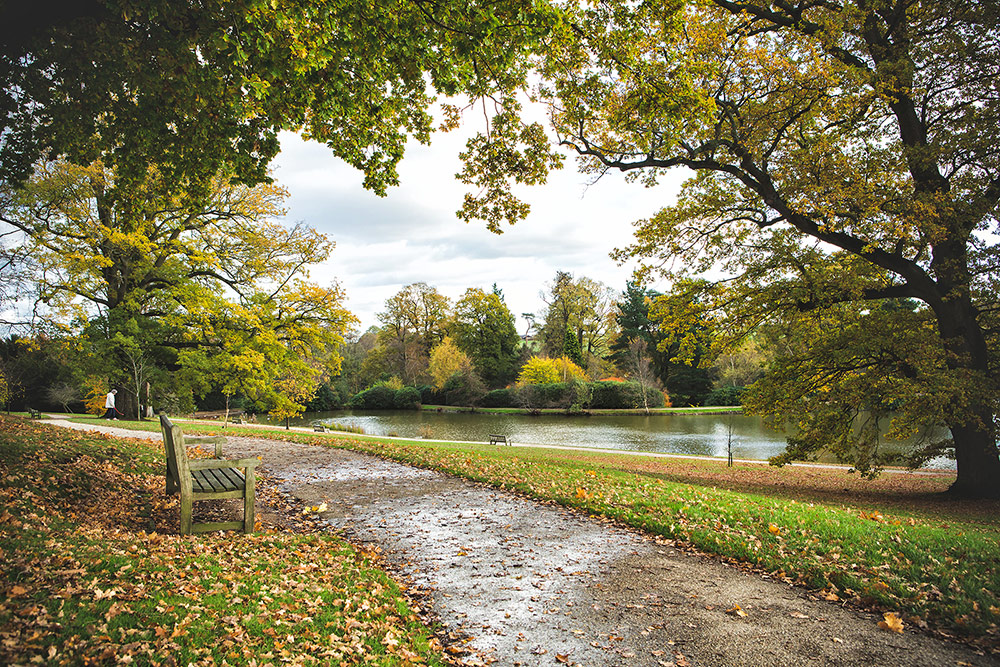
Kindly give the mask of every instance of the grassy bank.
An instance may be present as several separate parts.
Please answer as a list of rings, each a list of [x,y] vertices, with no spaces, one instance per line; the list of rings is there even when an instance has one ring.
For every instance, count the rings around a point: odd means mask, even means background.
[[[282,530],[264,524],[253,537],[228,532],[187,537],[177,535],[177,500],[163,493],[162,445],[73,432],[22,419],[0,416],[0,554],[5,565],[0,584],[0,664],[150,664],[241,665],[273,663],[312,664],[444,664],[438,645],[404,601],[399,588],[369,557],[329,534]],[[258,500],[268,490],[258,486]]]

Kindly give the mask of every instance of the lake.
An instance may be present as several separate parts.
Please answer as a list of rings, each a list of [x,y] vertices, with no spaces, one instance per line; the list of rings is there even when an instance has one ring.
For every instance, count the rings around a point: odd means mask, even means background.
[[[582,416],[549,415],[533,416],[514,414],[420,411],[342,411],[307,413],[291,424],[306,425],[318,421],[362,427],[366,434],[457,441],[487,442],[490,434],[504,434],[512,443],[585,447],[631,451],[669,453],[718,457],[727,457],[727,444],[731,437],[733,458],[764,460],[784,450],[786,433],[765,427],[760,417],[734,414],[658,414],[647,416],[630,415],[612,416],[608,415]],[[954,469],[954,462],[942,459],[932,462],[931,467]]]

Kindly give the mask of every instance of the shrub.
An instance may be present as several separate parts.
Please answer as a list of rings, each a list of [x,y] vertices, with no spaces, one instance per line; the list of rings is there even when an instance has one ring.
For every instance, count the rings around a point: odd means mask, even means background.
[[[586,373],[576,364],[565,357],[554,359],[542,357],[533,357],[526,362],[519,375],[518,384],[525,385],[541,385],[558,383],[564,379],[573,379],[586,380]]]
[[[353,408],[364,409],[393,409],[395,406],[395,400],[396,390],[384,384],[379,384],[361,392],[351,398],[349,405]]]
[[[483,407],[502,408],[517,407],[516,392],[510,389],[505,388],[491,391],[486,394],[480,402]]]
[[[419,410],[421,403],[421,393],[416,387],[404,387],[396,392],[393,399],[394,407],[401,410]]]
[[[473,406],[478,405],[480,400],[486,395],[486,387],[474,370],[468,368],[461,370],[450,377],[446,382],[442,390],[445,398],[445,404],[455,406]]]
[[[742,405],[742,397],[746,387],[724,386],[712,390],[704,400],[704,405],[709,406],[738,406]]]
[[[635,382],[604,381],[591,384],[593,391],[593,397],[589,406],[596,409],[634,409],[644,407],[642,385]],[[663,393],[657,389],[650,387],[646,387],[646,404],[651,408],[663,407],[665,403]]]

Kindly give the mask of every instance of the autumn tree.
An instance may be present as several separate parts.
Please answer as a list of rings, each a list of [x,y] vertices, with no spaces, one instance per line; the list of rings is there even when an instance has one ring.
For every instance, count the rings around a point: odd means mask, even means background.
[[[566,357],[555,358],[541,357],[532,357],[522,368],[518,378],[518,384],[525,385],[535,385],[548,384],[578,380],[584,381],[588,379],[585,371]]]
[[[39,298],[55,323],[77,322],[101,365],[123,376],[110,378],[117,384],[131,388],[136,408],[142,386],[153,368],[178,368],[196,358],[232,352],[233,338],[250,341],[253,346],[272,344],[334,370],[340,362],[335,350],[354,318],[340,305],[343,294],[338,286],[321,287],[304,280],[309,266],[326,259],[333,246],[329,240],[304,225],[285,226],[276,221],[284,192],[273,185],[247,186],[236,184],[224,174],[216,176],[209,200],[192,199],[151,169],[141,187],[125,192],[108,169],[97,163],[84,168],[61,162],[43,165],[25,186],[0,192],[0,222],[19,231],[35,262]],[[288,368],[287,360],[271,355],[268,360]],[[256,372],[264,379],[271,368],[261,366]]]
[[[645,258],[648,270],[672,280],[710,274],[698,296],[706,314],[731,341],[768,322],[786,322],[805,333],[831,332],[799,355],[794,374],[770,374],[760,383],[756,408],[775,421],[793,420],[801,428],[796,450],[802,456],[833,445],[865,408],[858,391],[865,386],[895,407],[893,417],[904,432],[939,424],[951,432],[922,450],[926,456],[951,450],[957,458],[958,477],[951,490],[960,495],[1000,497],[997,364],[997,209],[1000,196],[1000,90],[996,85],[1000,47],[1000,8],[993,2],[895,0],[767,3],[748,0],[635,3],[609,0],[567,8],[565,30],[541,56],[539,97],[549,101],[559,143],[580,156],[584,171],[622,170],[651,185],[675,166],[695,170],[676,203],[638,223],[635,243],[617,256]],[[512,131],[474,145],[510,148],[510,157],[488,165],[471,158],[463,178],[486,188],[481,198],[466,200],[465,217],[517,208],[497,205],[512,192],[499,174],[536,182],[554,161],[543,145]],[[915,311],[882,309],[882,302],[913,298],[919,305]]]
[[[443,389],[447,381],[462,369],[472,367],[472,362],[468,355],[456,346],[450,337],[445,337],[445,339],[431,350],[429,364],[429,372],[433,381],[433,386],[439,390]]]
[[[567,330],[577,339],[582,360],[589,363],[592,358],[604,356],[614,331],[614,303],[613,292],[603,284],[586,277],[576,279],[568,272],[558,271],[547,292],[541,295],[547,306],[540,318],[543,322],[540,331],[543,353],[557,358],[565,353]]]
[[[386,301],[385,310],[378,314],[380,323],[379,341],[385,352],[390,372],[399,375],[407,384],[414,385],[427,369],[431,349],[446,337],[448,325],[452,317],[450,300],[433,287],[421,282],[406,286]]]
[[[489,387],[502,387],[514,380],[521,341],[515,327],[514,317],[504,301],[502,293],[495,287],[490,293],[478,288],[469,288],[455,306],[454,327],[455,343],[470,356],[477,372]]]

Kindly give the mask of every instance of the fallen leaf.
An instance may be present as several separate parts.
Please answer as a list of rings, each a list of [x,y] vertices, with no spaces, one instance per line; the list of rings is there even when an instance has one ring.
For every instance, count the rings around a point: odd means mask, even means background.
[[[556,661],[565,664],[569,664],[569,654],[556,654],[555,657]]]
[[[897,633],[903,633],[904,622],[893,612],[887,612],[883,614],[884,620],[878,623],[878,627],[885,630]]]
[[[803,619],[807,619],[810,617],[807,615],[797,611],[792,611],[789,615],[794,618]]]
[[[771,534],[777,535],[781,532],[778,526],[772,523],[770,523],[768,527],[768,529]]]
[[[733,615],[740,617],[746,617],[749,615],[741,607],[740,605],[736,604],[725,612],[728,614]]]

